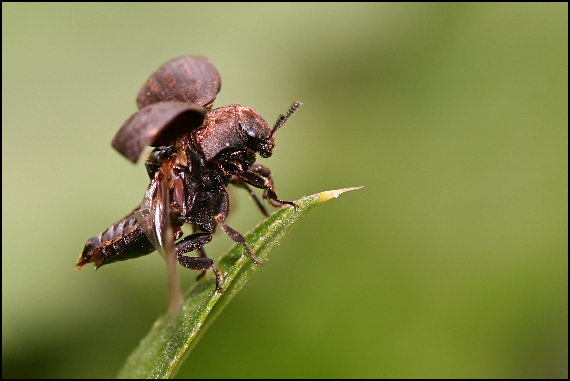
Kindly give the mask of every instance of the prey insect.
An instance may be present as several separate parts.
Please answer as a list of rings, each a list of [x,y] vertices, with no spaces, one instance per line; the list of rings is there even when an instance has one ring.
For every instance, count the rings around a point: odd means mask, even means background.
[[[147,255],[158,249],[166,258],[170,256],[187,269],[202,271],[199,278],[210,268],[215,273],[217,290],[223,292],[223,277],[211,258],[207,258],[203,246],[210,242],[217,225],[234,241],[242,245],[256,265],[261,265],[242,235],[226,224],[229,207],[227,187],[232,184],[245,189],[251,196],[263,214],[269,216],[262,202],[251,187],[263,189],[262,198],[274,207],[296,204],[279,199],[274,188],[273,178],[268,168],[255,162],[257,154],[265,158],[271,157],[275,144],[274,135],[302,103],[295,102],[285,114],[280,115],[272,129],[253,108],[234,104],[212,110],[213,102],[221,86],[220,77],[210,60],[204,57],[184,56],[173,60],[163,65],[149,78],[140,91],[137,100],[139,110],[122,125],[112,142],[114,148],[133,163],[137,162],[146,146],[155,147],[145,163],[150,183],[141,204],[106,230],[88,240],[76,264],[76,270],[92,262],[96,268],[111,263]],[[182,238],[182,224],[189,224],[194,232]],[[194,256],[184,255],[196,251]]]

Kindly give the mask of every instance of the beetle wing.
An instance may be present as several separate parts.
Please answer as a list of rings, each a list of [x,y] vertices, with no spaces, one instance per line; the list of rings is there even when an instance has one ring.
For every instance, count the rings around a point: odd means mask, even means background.
[[[163,247],[164,239],[163,229],[165,217],[164,205],[162,201],[164,197],[161,184],[161,176],[158,175],[163,173],[159,170],[151,181],[140,206],[134,213],[135,217],[141,226],[142,230],[149,240],[158,251],[163,251],[159,248]]]
[[[190,102],[203,106],[210,105],[214,100],[221,87],[221,79],[219,74],[209,59],[205,57],[189,56],[186,56],[177,58],[162,65],[158,70],[154,72],[141,89],[137,98],[137,104],[139,108],[143,108],[151,104],[164,101],[169,101]]]
[[[175,239],[175,229],[170,218],[170,180],[162,169],[157,171],[148,188],[139,209],[134,212],[135,217],[139,223],[144,233],[160,254],[167,261],[167,272],[168,276],[170,308],[171,312],[176,315],[182,304],[182,299],[176,267],[177,260],[176,256]]]
[[[144,107],[134,114],[124,123],[115,136],[112,142],[112,146],[121,154],[134,163],[137,162],[146,146],[155,146],[170,145],[181,132],[189,132],[201,126],[207,111],[205,108],[193,103],[181,102],[160,102]]]

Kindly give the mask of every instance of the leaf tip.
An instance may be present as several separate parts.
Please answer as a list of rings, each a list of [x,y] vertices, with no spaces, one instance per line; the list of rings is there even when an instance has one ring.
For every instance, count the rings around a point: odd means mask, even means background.
[[[359,187],[353,187],[345,188],[334,190],[327,191],[319,193],[319,200],[320,202],[324,202],[329,200],[332,198],[336,198],[341,194],[348,191],[364,188],[361,186]]]

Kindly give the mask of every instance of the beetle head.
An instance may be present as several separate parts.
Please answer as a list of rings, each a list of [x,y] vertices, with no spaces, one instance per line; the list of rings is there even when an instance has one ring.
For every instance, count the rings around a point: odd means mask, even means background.
[[[253,153],[259,153],[264,157],[270,157],[275,143],[272,137],[272,130],[258,113],[250,107],[234,104],[212,110],[207,113],[203,126],[196,134],[196,141],[206,160],[209,161],[213,159],[224,151],[253,151]]]
[[[275,145],[271,130],[267,124],[256,111],[248,107],[240,107],[238,112],[237,127],[248,149],[260,154],[262,157],[267,158],[272,155],[272,151]]]
[[[271,157],[275,142],[273,135],[277,131],[301,104],[300,102],[295,102],[285,115],[281,114],[273,128],[270,128],[263,118],[252,108],[235,104],[208,111],[203,126],[196,134],[196,143],[208,162],[224,151],[248,151],[253,154],[258,153],[265,158]]]

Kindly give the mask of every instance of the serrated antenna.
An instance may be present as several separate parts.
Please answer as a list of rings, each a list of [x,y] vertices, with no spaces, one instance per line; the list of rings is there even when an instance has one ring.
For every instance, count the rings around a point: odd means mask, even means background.
[[[302,104],[301,102],[295,102],[290,108],[286,114],[280,114],[280,115],[275,123],[270,136],[271,138],[274,134],[286,121]]]

